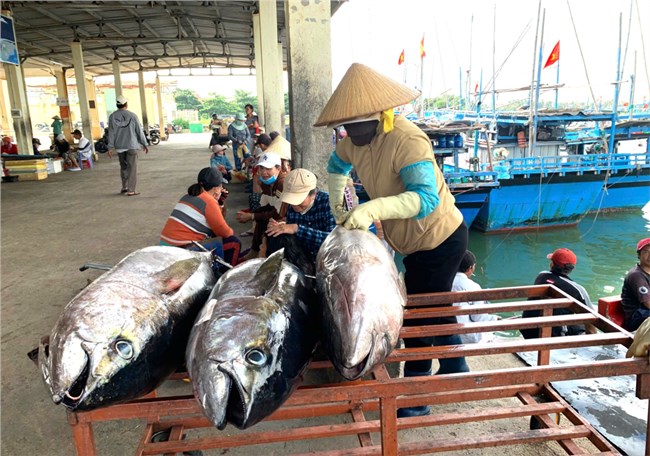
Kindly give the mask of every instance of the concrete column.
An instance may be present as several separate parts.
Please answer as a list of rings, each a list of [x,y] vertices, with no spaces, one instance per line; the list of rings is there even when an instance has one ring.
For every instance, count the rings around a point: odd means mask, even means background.
[[[257,87],[257,113],[259,120],[259,124],[264,127],[265,124],[264,101],[264,96],[263,81],[261,67],[261,42],[260,21],[259,14],[253,14],[253,31],[255,55],[256,81]]]
[[[327,163],[330,153],[334,148],[331,137],[331,129],[312,126],[330,97],[332,92],[331,82],[332,78],[330,41],[330,2],[304,2],[300,0],[285,0],[285,21],[287,28],[288,69],[290,122],[292,150],[295,167],[303,167],[309,169],[322,179],[326,178]]]
[[[271,131],[276,130],[281,133],[283,127],[282,122],[282,68],[278,65],[277,50],[278,37],[277,28],[277,6],[275,1],[261,1],[259,4],[259,11],[261,40],[261,67],[263,82],[263,108],[265,119],[265,127],[266,131]]]
[[[165,134],[165,127],[163,114],[162,97],[160,78],[157,74],[156,76],[156,84],[157,102],[158,120],[158,124],[160,128],[160,132],[161,140],[167,140],[167,136]]]
[[[99,113],[97,106],[97,97],[96,86],[94,80],[91,78],[86,80],[87,96],[88,97],[91,131],[92,136],[87,138],[97,140],[103,136],[103,130],[100,125]]]
[[[283,75],[284,71],[284,61],[283,44],[280,42],[277,43],[278,51],[278,63],[280,70],[280,84],[279,99],[281,112],[280,110],[281,128],[283,129],[280,131],[281,135],[287,137],[286,133],[285,116],[287,113],[285,112],[284,93]],[[291,138],[286,138],[289,140]]]
[[[5,87],[6,81],[0,79],[0,135],[8,134],[13,128],[11,121],[11,116],[10,111],[8,108],[8,104],[5,100],[6,94],[8,91]]]
[[[92,138],[90,111],[90,106],[86,84],[85,72],[82,47],[81,42],[72,41],[71,48],[77,88],[77,94],[79,101],[83,133],[86,138]]]
[[[57,104],[59,107],[59,115],[63,122],[63,133],[68,142],[72,142],[70,113],[69,104],[69,98],[66,80],[65,71],[62,67],[54,67],[54,74],[57,84]],[[47,121],[51,124],[51,119]]]
[[[147,112],[146,97],[144,78],[144,71],[139,69],[138,74],[138,79],[140,100],[141,110],[141,121],[143,125],[145,133],[148,134],[149,130],[149,124]]]
[[[19,65],[3,64],[5,76],[7,78],[7,82],[14,133],[13,138],[17,145],[19,154],[33,154],[31,142],[32,134],[31,121],[29,117],[28,102],[23,78],[22,67]]]
[[[115,93],[117,97],[123,94],[120,63],[118,59],[114,59],[112,62],[113,71],[114,79]]]

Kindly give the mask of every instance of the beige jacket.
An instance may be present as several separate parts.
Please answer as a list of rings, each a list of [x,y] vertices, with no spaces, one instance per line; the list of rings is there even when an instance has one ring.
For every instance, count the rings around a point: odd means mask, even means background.
[[[401,169],[418,162],[428,161],[433,163],[440,202],[434,211],[424,218],[381,220],[386,239],[393,248],[402,254],[407,255],[415,252],[434,249],[444,241],[459,227],[463,220],[462,213],[454,206],[454,199],[445,183],[444,176],[435,162],[430,140],[422,130],[401,116],[395,117],[394,128],[389,134],[383,133],[383,126],[380,121],[377,134],[369,145],[358,147],[354,145],[348,136],[337,144],[336,153],[339,158],[353,166],[371,199],[397,195],[406,191],[399,173]]]

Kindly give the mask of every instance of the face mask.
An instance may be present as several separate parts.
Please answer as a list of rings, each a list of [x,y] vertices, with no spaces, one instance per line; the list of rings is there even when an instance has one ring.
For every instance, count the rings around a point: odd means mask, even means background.
[[[267,179],[266,179],[260,176],[260,181],[265,184],[267,185],[271,185],[272,184],[276,181],[277,177],[277,175],[274,175]]]

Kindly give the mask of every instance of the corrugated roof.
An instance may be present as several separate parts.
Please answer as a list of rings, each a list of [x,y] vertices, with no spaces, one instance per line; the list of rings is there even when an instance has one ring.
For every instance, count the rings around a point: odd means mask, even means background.
[[[73,67],[70,44],[74,39],[82,42],[86,70],[94,75],[113,74],[112,60],[119,57],[123,72],[179,68],[255,68],[255,61],[252,16],[259,9],[258,1],[82,1],[2,1],[2,10],[10,10],[14,20],[20,58],[26,68],[48,67],[55,63],[67,67]],[[278,39],[284,43],[285,19],[284,2],[277,2]],[[345,0],[334,0],[331,4],[333,14]]]

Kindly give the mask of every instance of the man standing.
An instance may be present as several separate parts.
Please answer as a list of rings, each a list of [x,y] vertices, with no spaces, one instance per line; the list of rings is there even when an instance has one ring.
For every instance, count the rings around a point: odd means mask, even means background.
[[[52,117],[53,121],[51,125],[53,133],[55,139],[58,135],[62,134],[62,130],[63,124],[61,118],[57,115],[56,115]]]
[[[112,159],[112,151],[115,150],[118,155],[120,166],[120,172],[122,184],[121,193],[126,194],[128,196],[134,196],[140,193],[136,191],[137,175],[137,166],[138,152],[142,148],[147,155],[148,151],[148,143],[142,127],[136,114],[128,111],[128,100],[121,95],[116,98],[116,106],[118,109],[110,115],[108,122],[108,156]]]
[[[637,256],[639,260],[636,266],[629,271],[624,280],[621,296],[623,309],[625,314],[624,326],[626,330],[633,331],[637,330],[643,321],[650,317],[650,238],[646,238],[639,241],[637,245]]]

